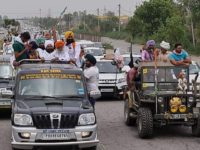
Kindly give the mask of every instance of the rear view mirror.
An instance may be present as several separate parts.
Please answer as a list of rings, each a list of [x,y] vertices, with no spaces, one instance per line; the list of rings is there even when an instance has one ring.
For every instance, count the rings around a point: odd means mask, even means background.
[[[96,99],[97,99],[101,97],[101,93],[98,89],[97,91],[91,91],[89,94],[91,98]]]

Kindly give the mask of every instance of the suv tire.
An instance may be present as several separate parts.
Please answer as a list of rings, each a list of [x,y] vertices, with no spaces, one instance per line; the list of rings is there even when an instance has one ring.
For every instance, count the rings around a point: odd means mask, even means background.
[[[152,136],[153,134],[153,118],[151,110],[149,108],[141,107],[143,108],[139,108],[137,120],[137,124],[138,132],[140,138],[147,138]]]
[[[198,117],[197,122],[196,124],[192,126],[192,134],[197,137],[200,137],[200,117]]]
[[[124,118],[125,124],[129,126],[137,124],[136,123],[136,118],[131,117],[130,113],[132,112],[128,105],[128,99],[126,99],[124,103]]]

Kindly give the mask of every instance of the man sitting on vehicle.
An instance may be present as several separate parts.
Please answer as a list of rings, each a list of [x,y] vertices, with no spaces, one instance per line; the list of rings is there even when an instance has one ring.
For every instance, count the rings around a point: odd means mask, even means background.
[[[176,66],[183,66],[181,65],[185,66],[189,66],[191,63],[191,59],[190,59],[188,54],[184,49],[183,51],[182,44],[178,43],[176,44],[175,45],[175,50],[169,55],[169,59],[172,64]]]
[[[39,54],[37,50],[38,46],[36,42],[35,41],[31,41],[29,44],[28,58],[31,59],[40,59]]]
[[[168,58],[170,54],[170,50],[169,52],[170,48],[170,43],[163,41],[160,43],[160,49],[161,51],[158,57],[159,62],[160,61],[167,62],[169,61],[169,58]]]
[[[52,51],[52,54],[51,54],[53,58],[53,60],[68,61],[70,60],[68,53],[65,51],[64,52],[64,47],[65,43],[61,40],[57,40],[59,41],[56,41],[55,46],[56,48],[53,53]]]
[[[66,50],[70,58],[70,61],[77,65],[79,67],[81,67],[80,60],[79,61],[80,57],[80,53],[81,49],[80,50],[80,45],[78,45],[75,41],[74,33],[71,31],[67,31],[65,34],[66,43],[65,50],[65,52]]]
[[[41,53],[39,54],[41,59],[48,60],[52,60],[53,59],[52,54],[52,53],[54,50],[54,42],[51,40],[46,40],[45,43],[45,49],[44,53]]]
[[[15,55],[15,60],[18,62],[24,59],[27,59],[28,58],[27,53],[29,46],[28,48],[28,43],[27,45],[23,44],[27,42],[30,40],[30,36],[29,32],[25,32],[21,34],[20,37],[21,38],[16,38],[16,40],[14,42],[13,47]]]
[[[142,56],[142,61],[146,62],[153,61],[156,59],[157,59],[157,58],[159,54],[158,50],[155,46],[156,44],[154,40],[151,40],[147,41],[146,45],[146,49],[143,50],[141,56],[142,54],[141,58]]]

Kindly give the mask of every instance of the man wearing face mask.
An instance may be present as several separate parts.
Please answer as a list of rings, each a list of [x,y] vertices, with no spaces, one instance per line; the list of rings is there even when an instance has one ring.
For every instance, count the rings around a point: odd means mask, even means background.
[[[23,32],[25,33],[21,33],[20,37],[16,38],[14,42],[13,46],[15,57],[15,61],[18,62],[24,59],[28,59],[28,57],[27,53],[29,46],[28,48],[28,44],[24,44],[30,40],[30,36],[29,32]]]
[[[55,44],[56,49],[55,50],[51,55],[52,55],[54,61],[58,60],[63,61],[69,61],[70,59],[68,54],[65,50],[64,52],[64,47],[65,43],[61,40],[57,40]]]
[[[79,58],[80,60],[80,52],[81,50],[80,45],[78,45],[75,41],[74,37],[74,33],[71,31],[67,31],[65,34],[66,43],[65,48],[65,50],[68,54],[71,62],[75,64],[79,67],[81,67],[81,64]]]

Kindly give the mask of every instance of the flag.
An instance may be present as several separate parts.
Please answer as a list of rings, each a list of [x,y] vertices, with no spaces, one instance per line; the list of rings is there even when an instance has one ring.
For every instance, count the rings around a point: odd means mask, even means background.
[[[65,12],[67,8],[66,6],[62,12],[61,12],[60,16],[62,16]]]

